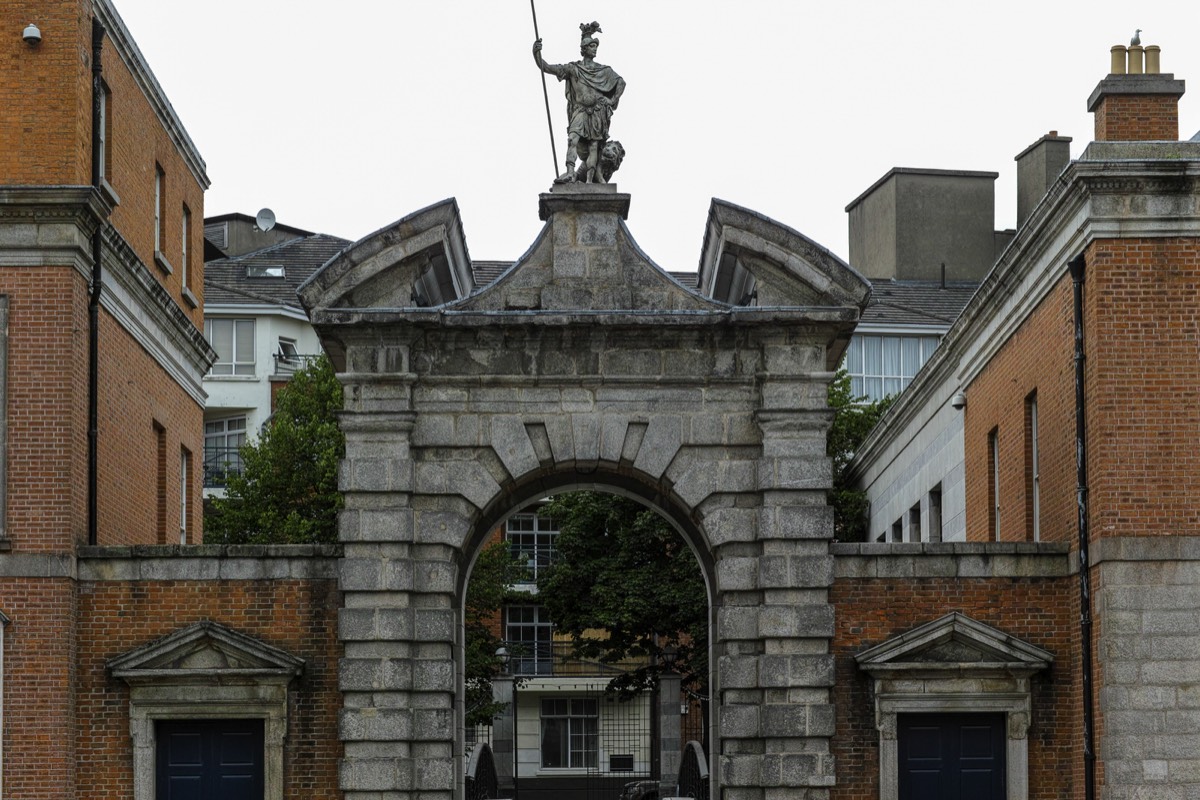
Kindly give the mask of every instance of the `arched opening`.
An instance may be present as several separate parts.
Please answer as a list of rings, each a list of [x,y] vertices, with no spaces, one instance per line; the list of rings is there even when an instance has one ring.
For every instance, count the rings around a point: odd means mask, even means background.
[[[690,740],[706,752],[712,739],[710,707],[715,672],[711,656],[714,628],[712,559],[700,530],[683,507],[632,476],[571,472],[544,476],[512,488],[481,514],[463,554],[458,591],[460,606],[458,733],[470,769],[473,756],[489,743],[501,795],[523,800],[653,798],[677,795],[682,751]]]

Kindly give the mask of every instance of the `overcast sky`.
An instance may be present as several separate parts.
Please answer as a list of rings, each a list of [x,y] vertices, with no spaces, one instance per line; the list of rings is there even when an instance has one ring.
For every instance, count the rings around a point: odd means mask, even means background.
[[[1086,99],[1109,68],[1109,49],[1142,28],[1142,42],[1162,47],[1162,70],[1189,82],[1180,104],[1181,139],[1200,131],[1200,12],[1194,0],[1155,2],[843,2],[667,0],[538,0],[538,22],[547,62],[578,60],[579,23],[596,19],[603,28],[597,60],[614,68],[628,84],[609,131],[628,151],[615,183],[632,197],[629,227],[645,252],[666,270],[695,270],[710,197],[719,197],[769,215],[847,258],[846,205],[893,166],[997,171],[997,228],[1015,225],[1015,155],[1050,129],[1071,137],[1074,158],[1094,134]],[[548,189],[554,173],[541,82],[530,53],[534,29],[528,0],[206,0],[201,4],[145,0],[113,0],[209,167],[205,215],[273,209],[281,222],[354,240],[443,197],[457,197],[473,259],[517,259],[538,233],[537,194]],[[566,115],[561,83],[546,76],[559,160],[564,156]]]

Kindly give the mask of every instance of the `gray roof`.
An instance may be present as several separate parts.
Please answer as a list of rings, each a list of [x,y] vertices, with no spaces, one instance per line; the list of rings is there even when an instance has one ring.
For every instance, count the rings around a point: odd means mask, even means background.
[[[205,263],[205,302],[210,305],[235,304],[255,305],[260,304],[289,306],[297,309],[301,308],[296,292],[297,287],[338,252],[349,244],[349,240],[323,234],[315,234],[290,240],[236,257],[216,259]],[[284,277],[248,277],[248,267],[284,267]]]
[[[948,328],[959,315],[980,284],[973,282],[948,282],[944,285],[938,282],[889,280],[872,280],[872,292],[869,304],[864,312],[861,322],[865,324],[888,325],[934,325]]]
[[[494,282],[503,272],[512,267],[515,262],[509,261],[471,261],[471,267],[476,291]]]

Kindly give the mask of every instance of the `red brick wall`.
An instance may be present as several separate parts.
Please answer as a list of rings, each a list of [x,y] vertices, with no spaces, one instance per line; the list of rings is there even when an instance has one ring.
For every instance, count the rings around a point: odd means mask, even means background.
[[[57,185],[81,185],[90,183],[90,82],[90,17],[79,0],[4,0],[0,10],[0,94],[0,184]],[[25,44],[20,35],[29,22],[36,22],[44,39],[35,48]]]
[[[200,620],[214,620],[307,660],[304,673],[290,685],[288,733],[284,751],[285,797],[296,800],[338,799],[338,762],[342,755],[337,719],[341,703],[337,673],[341,649],[337,639],[337,610],[341,603],[334,581],[188,581],[85,583],[80,586],[79,608],[78,715],[89,722],[77,732],[79,762],[88,764],[80,798],[124,800],[132,796],[132,750],[129,729],[129,692],[125,683],[106,674],[105,665],[108,660]]]
[[[1074,365],[1072,281],[1065,271],[1063,277],[966,389],[968,404],[964,412],[964,450],[966,475],[967,539],[973,541],[994,540],[989,499],[991,460],[987,437],[994,428],[998,432],[1000,472],[1001,540],[1024,541],[1031,537],[1032,511],[1026,405],[1028,396],[1036,390],[1039,421],[1040,529],[1041,541],[1072,541],[1076,534]]]
[[[6,0],[0,7],[0,29],[9,33],[0,38],[0,156],[0,184],[31,185],[91,185],[92,139],[91,7],[89,0]],[[111,149],[110,182],[121,199],[110,220],[197,326],[203,323],[202,310],[183,301],[180,281],[182,261],[182,208],[185,203],[192,213],[189,286],[198,299],[203,296],[203,191],[110,39],[106,37],[102,53],[103,78],[110,90]],[[160,164],[165,172],[165,237],[162,251],[174,269],[172,275],[154,267],[154,164]],[[43,40],[36,48],[25,44],[18,34],[32,21],[42,30]]]
[[[7,532],[16,551],[62,551],[71,549],[72,543],[86,540],[87,442],[87,281],[76,270],[68,268],[0,268],[0,293],[9,296],[8,389],[8,491]]]
[[[1085,316],[1087,360],[1088,434],[1091,531],[1094,538],[1109,535],[1197,535],[1200,531],[1200,451],[1195,436],[1200,427],[1200,361],[1197,357],[1197,343],[1200,339],[1200,240],[1179,238],[1100,240],[1086,250]]]
[[[166,507],[165,544],[179,544],[181,446],[191,452],[188,543],[198,543],[201,520],[203,429],[203,410],[114,319],[101,312],[101,342],[99,428],[98,532],[100,545],[158,544],[157,501],[157,441],[153,426],[156,422],[166,430]]]
[[[1032,678],[1032,717],[1029,732],[1029,780],[1031,800],[1066,800],[1083,797],[1080,735],[1077,583],[1074,578],[1050,579],[981,579],[941,578],[916,581],[910,579],[836,580],[829,597],[837,612],[832,650],[837,662],[834,700],[838,717],[833,747],[839,784],[831,790],[831,800],[878,800],[879,748],[869,676],[859,671],[853,655],[892,637],[956,611],[1048,650],[1056,658],[1050,670]]]
[[[0,581],[0,609],[12,620],[4,632],[4,797],[26,800],[59,800],[73,797],[77,762],[74,749],[74,732],[76,725],[76,706],[74,702],[76,639],[73,621],[76,601],[73,583],[65,579],[5,578]]]
[[[1179,139],[1178,98],[1170,95],[1156,95],[1112,94],[1104,97],[1094,112],[1095,140],[1100,141],[1174,141]]]

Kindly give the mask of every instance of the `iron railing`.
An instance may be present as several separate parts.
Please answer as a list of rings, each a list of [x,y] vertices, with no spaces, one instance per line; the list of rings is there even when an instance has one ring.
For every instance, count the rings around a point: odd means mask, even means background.
[[[465,782],[465,793],[467,800],[485,800],[498,797],[498,776],[493,754],[490,745],[482,743],[475,746],[468,764]]]
[[[274,375],[279,376],[284,375],[284,376],[293,374],[298,370],[306,366],[313,360],[320,358],[320,354],[295,354],[287,355],[280,353],[273,354],[274,366]]]
[[[688,741],[684,748],[679,777],[679,796],[691,798],[698,800],[709,800],[710,780],[707,762],[703,749],[697,741]]]
[[[204,451],[203,471],[204,481],[204,486],[208,488],[224,488],[230,475],[241,474],[243,466],[239,447],[206,447]]]

